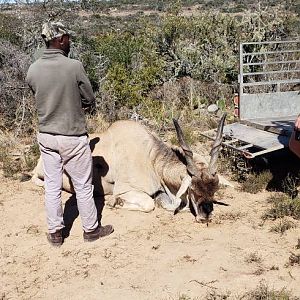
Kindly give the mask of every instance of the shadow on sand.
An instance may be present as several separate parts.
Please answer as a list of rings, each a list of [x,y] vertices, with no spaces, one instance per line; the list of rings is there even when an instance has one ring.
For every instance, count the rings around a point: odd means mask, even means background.
[[[79,211],[78,211],[76,195],[74,194],[66,201],[63,216],[63,218],[65,226],[63,233],[64,238],[68,237],[72,228],[74,222],[79,215]],[[94,198],[97,210],[98,223],[101,224],[102,213],[104,206],[104,197],[94,196]]]
[[[272,179],[268,183],[266,189],[269,191],[273,191],[284,192],[288,193],[287,180],[289,178],[293,180],[296,186],[300,183],[300,159],[287,148],[280,151],[276,151],[272,153],[267,154],[262,157],[258,157],[253,159],[252,166],[254,172],[259,172],[265,170],[269,170],[272,175]],[[294,194],[293,197],[298,196]]]
[[[94,190],[94,196],[95,204],[97,209],[98,223],[101,224],[102,213],[104,206],[104,198],[103,193],[103,189],[101,185],[101,181],[99,176],[104,176],[108,171],[108,166],[102,157],[97,156],[93,158],[93,179],[95,178],[98,180],[93,180]],[[74,194],[66,201],[64,209],[63,218],[65,226],[63,233],[64,238],[68,237],[72,228],[73,224],[75,220],[79,215],[77,203],[76,194]],[[95,138],[90,141],[90,148],[93,153],[95,146],[100,140],[99,138]]]

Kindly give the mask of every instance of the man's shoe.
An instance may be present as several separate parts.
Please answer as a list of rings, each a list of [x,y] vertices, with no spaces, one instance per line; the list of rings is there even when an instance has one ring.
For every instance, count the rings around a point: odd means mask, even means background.
[[[47,239],[50,244],[55,247],[58,247],[62,245],[63,243],[63,241],[62,230],[59,230],[54,233],[48,233],[47,235]]]
[[[105,225],[107,226],[98,226],[94,231],[90,232],[85,232],[84,230],[83,237],[85,242],[91,242],[97,240],[102,237],[106,236],[114,232],[114,230],[113,226],[109,225]]]

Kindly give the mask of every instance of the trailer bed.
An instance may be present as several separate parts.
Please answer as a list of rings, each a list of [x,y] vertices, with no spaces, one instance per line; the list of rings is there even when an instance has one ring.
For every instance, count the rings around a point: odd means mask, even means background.
[[[235,123],[224,126],[223,135],[223,145],[242,153],[246,158],[251,158],[288,147],[289,139],[293,129],[293,126],[296,116],[284,119],[283,118],[270,120],[271,119],[247,120],[244,124],[240,123]],[[215,139],[216,131],[214,130],[210,130],[200,134],[211,139]]]
[[[241,120],[240,123],[246,125],[254,127],[254,128],[266,131],[277,134],[282,135],[290,136],[294,127],[294,123],[297,117],[297,115],[293,115],[291,116],[272,118],[261,118],[245,120]]]

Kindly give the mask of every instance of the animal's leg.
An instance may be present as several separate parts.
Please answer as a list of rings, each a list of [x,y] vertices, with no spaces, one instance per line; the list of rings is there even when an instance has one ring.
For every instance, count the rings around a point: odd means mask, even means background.
[[[175,210],[174,205],[172,205],[172,201],[169,196],[165,193],[161,193],[157,196],[156,196],[155,200],[158,207],[161,207],[167,210],[171,210],[171,211]]]
[[[138,211],[149,212],[155,209],[154,200],[147,194],[142,192],[136,191],[130,191],[123,194],[116,196],[117,200],[117,204],[122,203],[123,203],[123,208],[125,208],[129,210],[136,210]]]
[[[161,192],[163,193],[158,194],[155,199],[158,206],[159,206],[169,211],[173,211],[179,206],[180,202],[178,200],[177,202],[174,196],[172,199],[171,199],[167,193]]]

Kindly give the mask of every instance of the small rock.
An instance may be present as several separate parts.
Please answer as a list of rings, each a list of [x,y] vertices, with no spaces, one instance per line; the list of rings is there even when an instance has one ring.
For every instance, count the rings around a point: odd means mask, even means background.
[[[216,113],[218,110],[219,109],[217,105],[216,104],[212,104],[208,106],[207,111],[210,113]]]

